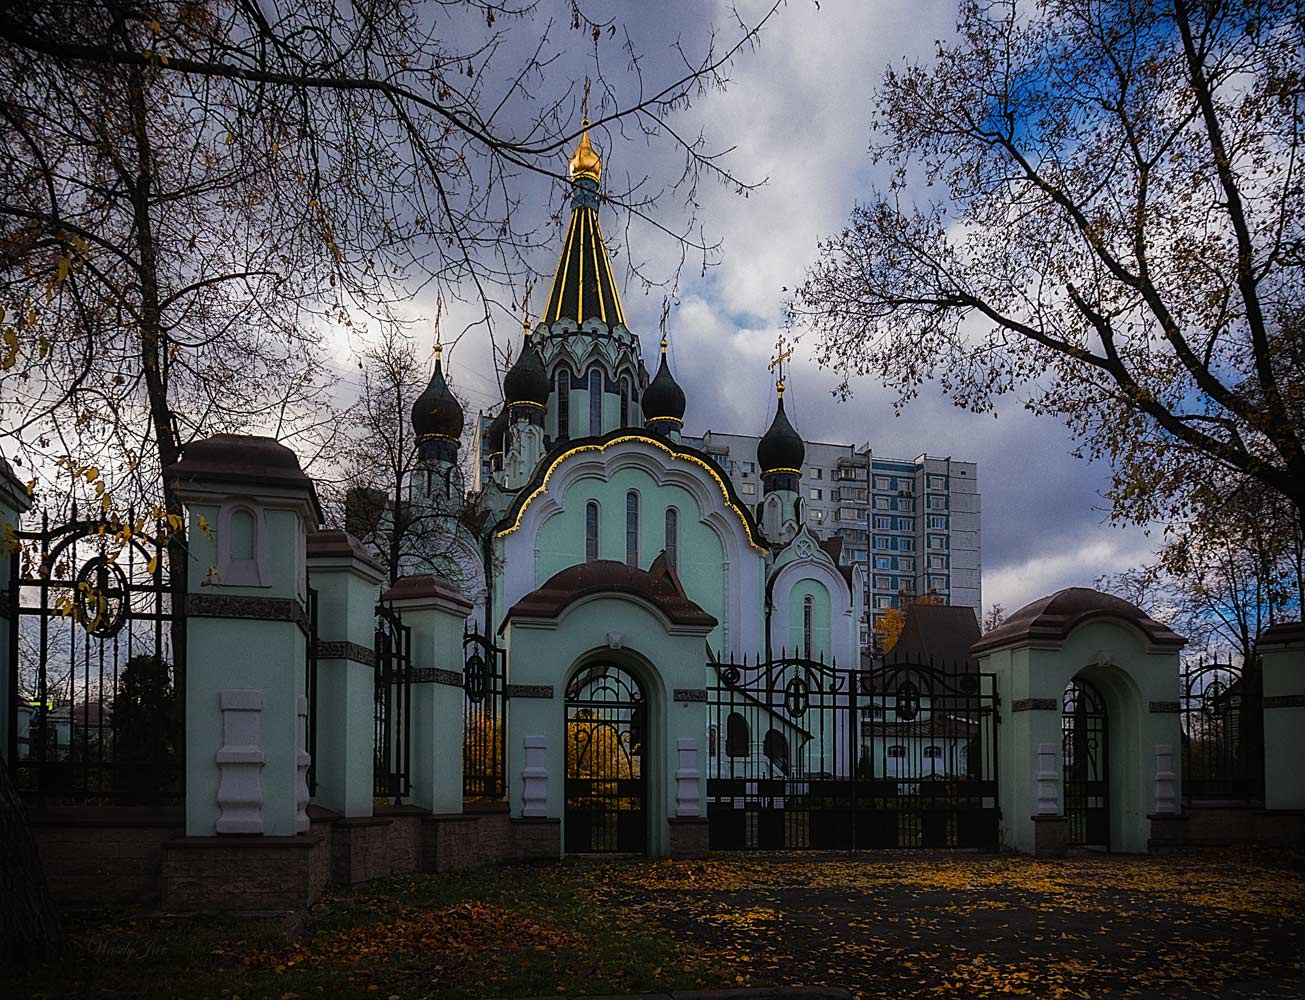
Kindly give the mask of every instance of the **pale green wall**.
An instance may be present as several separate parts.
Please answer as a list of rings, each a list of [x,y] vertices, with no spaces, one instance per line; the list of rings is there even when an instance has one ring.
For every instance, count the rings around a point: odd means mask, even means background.
[[[703,689],[703,639],[701,635],[669,635],[657,614],[622,596],[613,595],[577,604],[564,613],[556,628],[526,628],[514,622],[508,630],[507,642],[513,684],[552,686],[553,698],[514,698],[509,702],[508,737],[508,786],[512,816],[522,815],[523,740],[530,736],[544,736],[547,741],[546,765],[549,772],[547,816],[563,818],[565,765],[565,685],[580,664],[609,661],[627,669],[640,681],[648,706],[647,747],[644,760],[648,769],[649,852],[658,856],[668,852],[667,818],[675,812],[676,739],[689,738],[697,742],[701,770],[707,725],[704,702],[673,703],[673,691],[678,688]],[[608,633],[620,632],[622,649],[608,649]],[[700,813],[705,816],[705,803],[700,799]]]
[[[1094,619],[1075,629],[1060,648],[1006,648],[983,655],[981,670],[995,672],[1001,704],[999,796],[1001,802],[1003,844],[1028,853],[1034,848],[1032,815],[1036,807],[1037,746],[1042,742],[1055,745],[1063,814],[1063,768],[1061,758],[1061,710],[1065,686],[1078,675],[1100,689],[1107,706],[1112,851],[1145,852],[1150,836],[1149,814],[1154,804],[1154,745],[1167,744],[1173,749],[1175,774],[1181,786],[1181,732],[1177,713],[1149,711],[1152,703],[1173,703],[1179,700],[1178,653],[1171,650],[1147,652],[1145,639],[1132,627],[1111,619]],[[1055,699],[1055,710],[1014,710],[1015,704],[1030,699]]]
[[[373,759],[374,667],[348,659],[320,658],[318,664],[317,696],[318,730],[316,769],[317,790],[314,802],[348,817],[371,816],[373,809]],[[376,582],[346,569],[310,569],[310,584],[318,593],[318,637],[322,642],[349,641],[371,650],[374,644],[375,607],[378,594]]]
[[[1268,701],[1263,713],[1265,754],[1265,805],[1267,809],[1305,810],[1305,707],[1292,702],[1305,695],[1305,642],[1265,644],[1262,648],[1263,694]]]
[[[812,616],[812,638],[811,657],[817,659],[823,658],[826,663],[831,662],[831,597],[828,590],[821,581],[810,579],[801,579],[794,584],[790,592],[789,603],[789,634],[786,641],[789,654],[804,655],[804,603],[807,596],[813,597]]]
[[[536,587],[561,570],[585,561],[585,506],[591,498],[600,503],[600,558],[624,562],[626,555],[626,493],[633,488],[640,493],[640,525],[639,568],[647,570],[664,547],[665,510],[672,505],[679,510],[679,556],[676,570],[689,598],[722,623],[726,620],[724,552],[717,534],[701,520],[701,512],[692,494],[682,487],[672,485],[660,486],[643,469],[627,468],[615,472],[608,481],[586,477],[573,483],[561,499],[562,510],[548,519],[537,535]],[[719,645],[721,626],[711,633],[710,641]]]
[[[295,622],[192,617],[187,620],[186,720],[186,825],[188,836],[213,835],[219,810],[216,800],[220,774],[214,757],[223,744],[220,692],[227,689],[258,689],[262,690],[261,739],[266,763],[262,770],[264,835],[295,835],[298,730],[297,697],[305,694],[306,637]],[[217,505],[197,504],[189,506],[188,543],[191,557],[188,585],[190,593],[213,597],[236,594],[303,600],[305,585],[303,527],[297,514],[289,510],[265,511],[271,587],[228,587],[203,584],[209,566],[216,564]],[[197,526],[201,514],[214,529],[212,541]]]

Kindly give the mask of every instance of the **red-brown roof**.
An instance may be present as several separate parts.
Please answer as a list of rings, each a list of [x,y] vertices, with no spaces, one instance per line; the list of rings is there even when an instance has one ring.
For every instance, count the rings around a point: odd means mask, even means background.
[[[510,608],[504,622],[514,617],[556,618],[574,602],[584,597],[602,593],[622,593],[640,596],[655,606],[674,624],[714,628],[718,621],[686,596],[672,568],[660,557],[654,567],[658,572],[644,571],[617,561],[601,560],[583,563],[560,571],[538,588],[522,598]]]
[[[973,654],[1023,641],[1063,641],[1079,625],[1096,618],[1113,617],[1130,622],[1142,630],[1154,645],[1178,649],[1187,641],[1167,627],[1152,619],[1137,607],[1124,599],[1088,588],[1068,588],[1029,604],[1012,614],[1003,624],[985,635],[970,648]]]
[[[455,584],[440,576],[432,574],[401,575],[392,586],[382,593],[381,601],[386,603],[398,600],[432,597],[441,598],[465,606],[469,611],[474,604],[466,598]]]

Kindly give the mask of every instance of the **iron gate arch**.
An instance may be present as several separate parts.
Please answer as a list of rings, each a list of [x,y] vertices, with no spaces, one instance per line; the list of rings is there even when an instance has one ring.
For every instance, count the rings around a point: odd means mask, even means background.
[[[1185,802],[1208,801],[1262,803],[1264,794],[1263,674],[1257,662],[1249,670],[1231,663],[1198,661],[1184,668],[1180,696],[1183,762],[1182,779]]]
[[[1086,679],[1074,678],[1065,689],[1062,710],[1062,763],[1064,806],[1067,822],[1067,841],[1072,845],[1110,846],[1110,803],[1108,747],[1109,737],[1106,703],[1100,691]]]
[[[647,848],[647,776],[644,759],[647,704],[639,680],[624,667],[603,663],[582,667],[568,683],[565,693],[566,724],[564,837],[566,853],[645,853]]]
[[[18,790],[47,801],[150,802],[179,799],[184,792],[185,561],[171,555],[185,546],[181,519],[158,512],[80,518],[74,506],[69,521],[53,526],[44,512],[39,529],[15,529],[8,595],[11,662],[4,664],[12,714],[6,756]]]
[[[782,655],[776,659],[709,664],[707,792],[710,846],[717,850],[848,849],[935,847],[996,848],[998,832],[997,773],[997,696],[994,676],[966,663],[900,662],[846,669],[811,658]]]

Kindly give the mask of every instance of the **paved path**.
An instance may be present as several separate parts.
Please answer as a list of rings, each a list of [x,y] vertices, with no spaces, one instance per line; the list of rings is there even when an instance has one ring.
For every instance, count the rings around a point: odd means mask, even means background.
[[[1227,851],[1154,858],[1087,857],[1058,861],[948,854],[820,858],[774,855],[719,858],[706,862],[617,865],[584,874],[602,899],[738,966],[746,980],[846,987],[860,997],[1139,997],[1305,997],[1305,865],[1291,855]]]

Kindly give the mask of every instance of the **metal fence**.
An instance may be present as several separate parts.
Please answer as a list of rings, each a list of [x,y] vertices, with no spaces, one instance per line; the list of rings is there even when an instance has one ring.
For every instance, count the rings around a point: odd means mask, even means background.
[[[994,848],[997,843],[997,695],[993,676],[966,664],[896,663],[849,670],[807,658],[782,656],[768,661],[709,664],[707,790],[710,845],[715,849]]]
[[[464,633],[464,698],[463,798],[469,802],[499,802],[506,797],[505,725],[506,663],[504,650],[477,630]]]
[[[1257,664],[1247,669],[1227,662],[1201,662],[1186,666],[1182,677],[1180,706],[1182,727],[1183,769],[1183,794],[1185,801],[1263,802],[1264,787],[1264,753],[1262,676]]]
[[[375,652],[376,656],[374,692],[374,796],[397,805],[411,793],[411,687],[412,683],[411,626],[405,625],[398,610],[379,604],[376,610]]]
[[[52,526],[46,513],[38,530],[17,530],[8,596],[11,661],[3,665],[13,713],[6,755],[19,790],[48,802],[153,802],[180,798],[184,779],[184,558],[173,566],[168,544],[182,545],[177,522],[151,515],[78,517],[75,509],[69,522]]]

